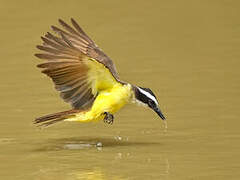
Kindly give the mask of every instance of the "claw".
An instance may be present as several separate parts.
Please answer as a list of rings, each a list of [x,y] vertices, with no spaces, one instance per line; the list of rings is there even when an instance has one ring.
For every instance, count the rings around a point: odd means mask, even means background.
[[[114,120],[114,116],[111,114],[107,112],[104,112],[105,117],[104,118],[104,122],[108,124],[111,124],[112,125]]]

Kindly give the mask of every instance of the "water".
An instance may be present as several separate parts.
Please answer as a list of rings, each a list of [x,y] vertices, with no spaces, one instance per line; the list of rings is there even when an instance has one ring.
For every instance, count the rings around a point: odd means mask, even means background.
[[[239,179],[240,147],[239,121],[240,89],[239,77],[240,39],[239,11],[240,5],[237,1],[109,1],[71,1],[67,2],[51,1],[1,1],[0,11],[1,29],[1,68],[0,75],[1,79],[0,130],[0,179],[62,179],[66,180],[79,179],[115,180],[130,179],[169,179],[173,180],[200,179]],[[167,130],[159,118],[150,110],[135,106],[128,106],[115,115],[115,120],[112,126],[102,123],[91,123],[87,124],[73,123],[62,123],[49,128],[43,129],[36,128],[32,123],[33,118],[46,114],[66,110],[70,107],[60,99],[50,80],[41,74],[35,65],[42,62],[32,55],[37,52],[35,45],[40,43],[40,37],[44,32],[49,31],[49,25],[56,24],[59,17],[67,21],[70,17],[74,17],[97,43],[114,61],[122,79],[137,85],[151,88],[159,98],[162,111],[167,118]]]

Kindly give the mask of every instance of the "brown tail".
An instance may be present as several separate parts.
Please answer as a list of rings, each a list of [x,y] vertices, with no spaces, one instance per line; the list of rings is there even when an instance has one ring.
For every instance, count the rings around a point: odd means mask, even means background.
[[[39,126],[43,126],[45,127],[61,121],[65,120],[65,119],[75,115],[75,114],[80,111],[78,110],[73,109],[71,110],[65,111],[52,114],[47,115],[37,118],[34,120],[34,124],[39,124]]]

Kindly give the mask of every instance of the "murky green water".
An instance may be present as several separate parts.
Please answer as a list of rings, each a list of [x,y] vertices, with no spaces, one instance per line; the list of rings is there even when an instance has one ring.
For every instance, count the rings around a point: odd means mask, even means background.
[[[149,179],[190,180],[196,179],[206,180],[239,179],[240,147],[239,119],[240,93],[240,50],[240,3],[236,1],[206,1],[176,1],[72,1],[68,2],[50,1],[8,1],[0,0],[0,18],[1,22],[0,35],[1,44],[0,51],[1,56],[0,87],[1,92],[0,115],[0,177],[5,180],[20,179],[50,180],[55,179],[73,180],[78,179],[101,180]],[[60,99],[50,80],[39,72],[35,65],[41,61],[32,55],[36,52],[35,45],[40,43],[40,36],[49,30],[49,25],[56,24],[59,17],[67,21],[70,17],[74,17],[97,43],[115,62],[122,79],[140,86],[149,87],[155,91],[158,96],[163,111],[167,117],[168,129],[164,129],[162,122],[152,111],[135,106],[128,106],[116,114],[114,125],[110,126],[102,122],[94,124],[64,123],[42,130],[35,127],[31,122],[35,117],[50,113],[69,109],[69,106]]]

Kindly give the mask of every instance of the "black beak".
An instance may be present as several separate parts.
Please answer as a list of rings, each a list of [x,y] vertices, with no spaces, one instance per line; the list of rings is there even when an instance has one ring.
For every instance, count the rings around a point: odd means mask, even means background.
[[[160,109],[158,107],[153,110],[159,115],[159,117],[163,120],[165,120],[165,118]]]

